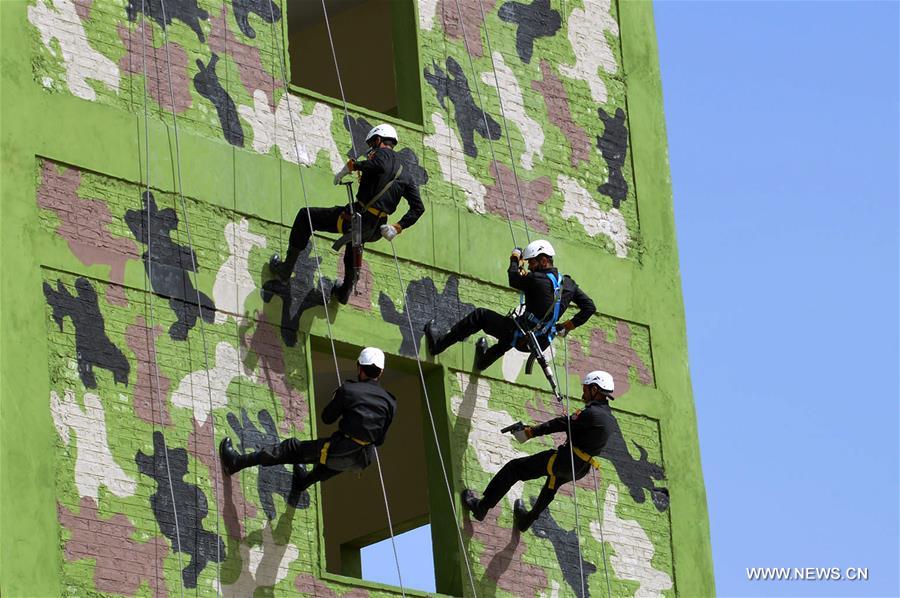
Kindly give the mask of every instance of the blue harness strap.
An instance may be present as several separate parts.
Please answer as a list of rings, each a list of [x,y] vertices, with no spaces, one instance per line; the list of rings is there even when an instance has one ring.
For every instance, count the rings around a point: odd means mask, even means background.
[[[560,314],[563,275],[549,272],[545,275],[550,280],[553,287],[554,303],[541,319],[527,311],[521,316],[528,324],[530,328],[524,332],[533,332],[538,338],[542,337],[546,338],[548,342],[552,342],[556,334],[556,324]],[[512,341],[512,345],[516,346],[523,336],[522,330],[517,328]],[[525,304],[524,294],[520,294],[520,306]]]

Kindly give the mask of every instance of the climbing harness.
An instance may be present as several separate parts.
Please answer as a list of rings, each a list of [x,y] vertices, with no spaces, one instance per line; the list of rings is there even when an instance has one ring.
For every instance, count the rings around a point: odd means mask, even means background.
[[[152,272],[152,237],[149,233],[150,219],[150,205],[147,201],[147,266],[144,277],[145,293],[148,300],[147,345],[155,344],[154,332],[154,320],[153,297],[150,287],[150,283]],[[149,197],[151,180],[150,171],[149,144],[149,116],[147,102],[147,80],[148,72],[146,62],[146,43],[142,43],[143,99],[144,150],[146,184],[145,189],[146,196]],[[175,548],[177,555],[179,569],[183,571],[183,565],[178,515],[168,451],[164,450],[164,459],[175,528]],[[151,391],[156,400],[161,426],[162,422],[163,407],[160,392],[159,366],[154,367],[155,389],[151,387]],[[147,21],[146,16],[141,19],[141,36],[145,41]],[[184,598],[184,584],[183,579],[180,575],[180,596]],[[156,558],[157,578],[165,578],[159,575],[159,560]],[[145,11],[144,0],[141,1],[141,14],[146,15]],[[154,434],[156,431],[156,419],[151,417]]]
[[[554,301],[548,308],[543,317],[539,318],[524,309],[525,301],[524,294],[520,294],[520,305],[507,314],[517,327],[510,345],[518,350],[529,353],[525,368],[527,374],[531,374],[535,360],[539,363],[545,376],[550,384],[552,392],[558,401],[562,400],[552,371],[543,354],[545,347],[551,344],[556,335],[556,325],[559,318],[562,294],[563,274],[548,272],[546,275],[553,287]]]
[[[347,186],[352,213],[351,220],[351,231],[342,235],[333,243],[332,248],[336,250],[345,245],[352,242],[354,246],[361,246],[363,242],[362,235],[362,212],[368,212],[376,216],[379,220],[388,214],[373,207],[376,202],[394,185],[401,175],[403,171],[403,165],[400,164],[392,179],[390,179],[380,191],[368,201],[363,203],[354,204],[352,195],[351,182],[341,183]]]

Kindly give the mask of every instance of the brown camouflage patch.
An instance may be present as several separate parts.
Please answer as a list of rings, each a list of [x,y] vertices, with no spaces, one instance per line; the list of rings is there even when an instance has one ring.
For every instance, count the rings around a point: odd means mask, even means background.
[[[441,0],[440,6],[443,28],[446,35],[455,40],[463,39],[463,28],[465,32],[465,45],[470,55],[481,58],[484,54],[481,39],[481,29],[484,24],[482,9],[486,16],[494,7],[497,0]],[[460,25],[460,12],[464,21]]]
[[[359,277],[354,291],[350,296],[349,305],[365,310],[370,310],[372,306],[371,299],[374,280],[369,264],[363,259]],[[337,273],[338,279],[343,279],[344,275],[344,264],[342,259],[338,261],[338,268]]]
[[[184,112],[193,105],[190,87],[190,80],[187,69],[188,60],[186,51],[180,46],[171,42],[158,48],[154,47],[152,28],[143,27],[132,29],[120,24],[117,29],[119,37],[125,45],[126,53],[119,61],[119,67],[126,73],[143,76],[145,67],[147,74],[147,87],[150,96],[166,111],[174,110],[177,115]],[[170,92],[169,79],[170,74],[172,79]]]
[[[140,543],[131,539],[136,529],[125,515],[117,514],[107,520],[100,519],[97,506],[92,497],[81,497],[80,512],[76,515],[61,504],[57,505],[59,521],[72,535],[65,545],[65,558],[70,561],[89,559],[95,560],[94,579],[96,590],[121,595],[134,595],[146,579],[154,596],[162,597],[167,595],[164,577],[164,563],[169,547],[164,538],[156,537],[146,543]]]
[[[60,173],[59,166],[43,160],[41,182],[37,191],[37,203],[39,207],[55,212],[62,222],[55,232],[67,240],[70,250],[86,266],[104,264],[110,267],[110,283],[106,292],[107,302],[125,307],[127,303],[123,287],[125,266],[128,260],[139,256],[138,249],[132,240],[111,235],[105,227],[113,221],[106,203],[102,201],[78,198],[77,191],[81,183],[81,172],[72,168],[64,168]]]
[[[473,522],[470,518],[466,518],[464,528],[466,534],[484,545],[480,560],[485,569],[486,576],[496,584],[498,588],[516,595],[538,595],[539,591],[546,588],[548,582],[546,574],[542,568],[522,561],[526,546],[517,530],[497,525],[499,509],[495,508],[488,514],[483,522]]]
[[[548,232],[548,226],[540,214],[539,207],[548,200],[553,190],[553,185],[549,177],[541,177],[532,181],[525,181],[519,178],[517,187],[516,178],[512,170],[502,163],[493,162],[490,168],[490,172],[496,183],[488,188],[484,201],[485,207],[489,212],[506,217],[508,208],[510,219],[522,221],[522,209],[517,191],[521,190],[521,198],[525,208],[525,214],[528,226],[533,230],[541,232]]]
[[[242,492],[238,476],[223,476],[220,460],[218,456],[218,447],[214,440],[212,417],[201,425],[193,419],[193,430],[188,439],[188,446],[190,451],[196,459],[208,467],[211,476],[210,485],[212,497],[217,495],[218,508],[221,513],[228,535],[234,538],[244,538],[244,532],[243,519],[256,517],[257,511],[256,506],[246,500]]]
[[[93,0],[73,0],[74,7],[77,15],[83,21],[87,21],[89,18],[89,14],[91,7],[93,3]]]
[[[219,17],[210,17],[211,32],[209,38],[209,47],[218,54],[231,56],[237,66],[240,79],[248,94],[252,96],[257,89],[265,93],[270,110],[275,110],[274,97],[274,90],[281,87],[280,82],[276,84],[276,78],[264,69],[259,48],[241,42],[233,32],[227,27],[227,6],[223,5]],[[271,65],[274,71],[278,72],[280,65]]]
[[[171,381],[159,371],[155,346],[156,338],[164,333],[162,327],[157,324],[150,330],[143,316],[139,315],[126,330],[126,343],[137,359],[137,372],[133,403],[135,415],[144,421],[155,425],[168,426],[172,423],[167,407],[167,398]],[[154,391],[158,384],[158,401]]]
[[[619,321],[616,326],[615,341],[607,342],[605,330],[595,328],[591,330],[590,341],[590,355],[585,355],[579,342],[569,338],[569,371],[586,373],[592,370],[602,369],[612,374],[615,384],[616,396],[624,395],[630,389],[629,372],[631,368],[636,368],[637,380],[644,385],[651,386],[655,383],[651,370],[642,360],[635,350],[630,346],[631,330],[626,322]]]
[[[355,588],[343,593],[338,593],[327,586],[323,581],[308,574],[301,574],[295,580],[295,588],[304,595],[325,598],[368,598],[369,591],[359,588]]]
[[[283,352],[279,330],[268,322],[263,314],[259,314],[259,318],[253,336],[244,340],[245,347],[257,356],[261,377],[270,389],[278,398],[285,413],[279,424],[279,430],[283,433],[290,435],[292,427],[298,432],[303,430],[304,424],[308,418],[308,404],[303,393],[289,386],[286,375]]]
[[[575,123],[572,117],[567,94],[561,81],[554,72],[548,60],[541,60],[542,81],[532,81],[532,88],[541,93],[544,97],[550,122],[557,126],[564,134],[571,146],[571,164],[574,168],[581,162],[586,162],[590,160],[592,149],[591,141],[586,132]]]

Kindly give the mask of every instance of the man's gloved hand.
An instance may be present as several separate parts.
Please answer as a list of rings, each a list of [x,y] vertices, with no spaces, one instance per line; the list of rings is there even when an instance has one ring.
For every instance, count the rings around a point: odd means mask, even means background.
[[[569,332],[575,328],[575,327],[571,320],[566,321],[561,323],[557,323],[556,327],[556,331],[557,335],[561,337],[565,337]]]
[[[339,185],[344,176],[355,170],[355,161],[351,158],[340,171],[335,174],[333,181],[335,185]]]
[[[513,249],[510,259],[514,259],[518,261],[521,261],[522,257],[522,250],[518,247]]]
[[[533,437],[531,428],[527,426],[513,433],[514,438],[521,443],[525,442]]]
[[[398,224],[391,225],[385,224],[380,227],[380,232],[382,237],[387,240],[390,241],[398,235],[402,231],[402,227]]]

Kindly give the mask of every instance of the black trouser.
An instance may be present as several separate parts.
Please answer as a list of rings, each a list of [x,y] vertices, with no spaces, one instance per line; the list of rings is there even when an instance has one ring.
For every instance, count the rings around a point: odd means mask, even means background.
[[[301,441],[295,438],[289,438],[280,443],[263,447],[256,452],[245,455],[249,465],[258,465],[265,466],[285,464],[316,464],[310,472],[303,478],[301,486],[292,490],[301,492],[318,482],[326,480],[342,472],[328,467],[319,463],[322,449],[328,438],[322,438],[313,440]]]
[[[474,333],[482,331],[496,338],[498,342],[487,350],[483,359],[479,364],[480,369],[484,369],[494,362],[512,347],[512,342],[517,329],[515,324],[511,318],[485,308],[476,308],[452,327],[441,344],[447,346],[464,340]]]
[[[544,511],[554,498],[560,485],[572,481],[572,469],[568,446],[552,449],[529,456],[512,460],[505,464],[492,479],[484,491],[479,505],[486,511],[495,506],[506,494],[515,483],[547,476],[546,480],[537,499],[527,517],[529,526]],[[575,466],[576,480],[584,477],[590,469],[590,465],[576,457]],[[551,468],[551,458],[553,463]]]
[[[304,208],[298,211],[291,229],[289,240],[289,248],[284,260],[284,268],[289,272],[293,270],[294,265],[300,254],[306,247],[314,230],[322,232],[342,233],[349,232],[350,228],[349,206],[336,206],[329,208]],[[379,225],[386,223],[386,215],[380,218],[367,211],[362,211],[363,217],[363,242],[369,242],[377,239],[380,234]],[[348,274],[354,271],[354,256],[350,243],[345,248],[344,256],[345,278],[349,280]],[[359,209],[358,204],[354,209]]]

